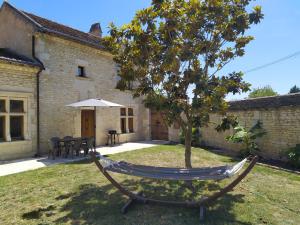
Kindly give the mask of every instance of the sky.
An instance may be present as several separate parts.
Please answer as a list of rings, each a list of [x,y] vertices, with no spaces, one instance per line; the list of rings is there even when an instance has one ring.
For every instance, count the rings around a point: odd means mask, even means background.
[[[263,21],[258,25],[252,27],[248,34],[253,35],[256,39],[247,46],[245,56],[237,59],[226,66],[223,70],[224,74],[234,71],[248,71],[290,55],[300,51],[300,1],[296,0],[258,0],[253,3],[261,6],[265,16]],[[9,3],[19,9],[32,13],[86,32],[88,32],[91,24],[100,21],[104,35],[107,35],[108,28],[107,27],[110,22],[114,22],[117,26],[130,22],[137,10],[150,6],[151,0],[88,0],[84,1],[58,0],[9,0]],[[252,84],[252,88],[262,87],[268,85],[280,94],[286,94],[293,85],[300,86],[300,54],[299,54],[285,61],[251,72],[245,74],[244,79],[248,82]],[[248,95],[243,93],[242,95],[228,96],[229,100],[243,99]],[[4,1],[0,0],[0,4]]]

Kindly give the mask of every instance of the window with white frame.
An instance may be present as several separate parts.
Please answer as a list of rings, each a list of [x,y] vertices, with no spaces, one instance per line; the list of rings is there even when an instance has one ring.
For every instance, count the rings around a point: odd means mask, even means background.
[[[24,140],[25,138],[24,132],[26,119],[26,108],[27,102],[26,98],[1,97],[0,98],[0,142],[11,141]]]
[[[134,131],[134,117],[133,108],[121,108],[120,111],[120,123],[121,133],[133,133]]]

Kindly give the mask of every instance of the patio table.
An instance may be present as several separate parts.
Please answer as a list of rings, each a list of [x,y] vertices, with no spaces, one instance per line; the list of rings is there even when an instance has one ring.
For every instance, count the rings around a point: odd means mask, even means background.
[[[84,137],[75,137],[71,138],[68,138],[67,140],[63,138],[59,140],[59,143],[61,147],[66,147],[66,143],[71,143],[72,146],[74,146],[74,143],[79,140],[80,140],[83,145],[87,145],[87,142],[88,138]],[[77,155],[78,155],[77,151],[76,154]],[[67,153],[66,156],[68,155]]]
[[[77,140],[80,140],[86,142],[88,138],[84,137],[73,137],[75,138],[70,138],[66,141],[72,141],[73,142]],[[63,138],[58,141],[61,143],[63,143],[67,140],[64,140]]]

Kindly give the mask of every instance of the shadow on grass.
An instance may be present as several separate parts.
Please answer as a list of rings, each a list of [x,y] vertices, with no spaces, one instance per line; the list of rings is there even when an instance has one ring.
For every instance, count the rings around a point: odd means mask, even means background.
[[[94,184],[87,184],[79,186],[79,192],[71,193],[64,195],[56,196],[56,201],[67,200],[66,204],[59,210],[65,215],[55,220],[54,224],[63,224],[67,223],[74,224],[111,224],[115,225],[122,224],[158,224],[162,225],[191,224],[199,224],[199,209],[195,208],[174,207],[149,204],[143,205],[138,203],[133,205],[125,215],[121,214],[120,210],[127,200],[126,197],[122,196],[112,185],[99,186]],[[161,199],[178,200],[199,199],[204,190],[207,192],[212,192],[220,189],[219,183],[197,182],[193,182],[194,192],[187,188],[184,182],[164,181],[151,181],[146,179],[138,180],[124,180],[121,184],[131,190],[143,190],[147,197],[156,197]],[[208,210],[206,219],[203,224],[238,224],[249,225],[252,223],[245,223],[237,221],[236,215],[232,211],[234,204],[238,202],[243,202],[243,195],[228,194],[214,203]],[[37,209],[23,215],[23,219],[36,219],[42,216],[41,214],[49,212],[45,209]]]
[[[45,214],[47,216],[51,216],[56,207],[52,205],[49,206],[44,208],[39,208],[35,210],[31,211],[27,213],[24,213],[22,216],[23,219],[27,219],[29,220],[34,219],[38,219],[43,215],[41,214]]]

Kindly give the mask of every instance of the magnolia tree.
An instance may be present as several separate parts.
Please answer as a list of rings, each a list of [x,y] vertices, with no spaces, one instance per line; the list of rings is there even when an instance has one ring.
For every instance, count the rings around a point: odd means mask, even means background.
[[[243,81],[241,72],[222,73],[221,69],[232,60],[245,54],[245,47],[254,38],[245,34],[252,24],[258,24],[263,17],[260,6],[255,6],[252,10],[247,9],[251,1],[247,0],[153,0],[151,6],[136,12],[135,16],[131,22],[118,28],[114,24],[110,24],[110,35],[104,39],[104,43],[114,55],[114,60],[119,66],[119,71],[120,80],[117,87],[122,90],[131,90],[135,97],[144,96],[146,106],[151,107],[164,112],[166,122],[171,126],[175,121],[179,124],[185,137],[185,164],[187,168],[191,168],[191,150],[192,128],[206,126],[209,122],[209,113],[216,112],[226,115],[227,104],[225,98],[228,93],[234,94],[249,91],[249,84]]]

